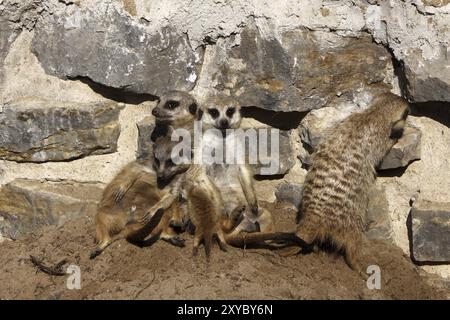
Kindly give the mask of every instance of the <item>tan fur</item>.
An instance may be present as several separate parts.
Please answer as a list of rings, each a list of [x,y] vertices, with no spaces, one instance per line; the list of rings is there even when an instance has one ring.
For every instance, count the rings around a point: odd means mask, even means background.
[[[365,211],[367,207],[369,187],[374,183],[376,176],[375,168],[401,135],[408,110],[408,104],[403,99],[387,92],[375,99],[370,107],[363,112],[354,114],[337,125],[317,147],[312,159],[312,165],[305,179],[299,215],[300,219],[297,231],[299,237],[309,244],[328,242],[332,243],[337,250],[344,250],[346,261],[350,267],[357,270],[361,273],[362,269],[359,263],[361,244],[364,238],[363,232]]]
[[[186,172],[184,185],[183,187],[187,195],[188,209],[191,220],[195,227],[193,255],[197,254],[198,248],[201,242],[204,242],[205,251],[207,259],[209,260],[213,238],[215,237],[221,249],[226,250],[224,235],[220,227],[220,220],[223,213],[223,202],[219,191],[206,174],[202,166],[192,165],[190,169]]]

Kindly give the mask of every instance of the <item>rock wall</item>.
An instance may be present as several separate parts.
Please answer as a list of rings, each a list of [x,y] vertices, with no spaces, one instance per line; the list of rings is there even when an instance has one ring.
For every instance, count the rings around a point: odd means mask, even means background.
[[[257,183],[258,194],[268,200],[277,199],[297,204],[310,154],[327,130],[351,113],[365,108],[380,90],[390,90],[412,101],[413,112],[408,121],[407,133],[384,160],[368,215],[368,236],[392,240],[427,270],[450,278],[448,228],[449,221],[448,208],[443,202],[450,202],[450,48],[450,5],[448,0],[327,0],[266,1],[138,0],[0,0],[0,218],[0,232],[11,239],[41,224],[64,222],[69,216],[85,214],[97,200],[91,196],[85,207],[79,203],[83,191],[73,196],[73,188],[93,192],[111,179],[124,164],[148,152],[147,135],[153,124],[152,109],[158,96],[170,89],[191,91],[200,102],[211,92],[222,91],[235,97],[244,108],[244,126],[262,128],[270,126],[282,129],[281,170],[271,177],[259,177]],[[420,246],[428,240],[434,244],[435,251]],[[442,235],[442,241],[430,235],[434,230]],[[66,206],[68,211],[62,214],[61,206]],[[438,202],[435,206],[420,204]],[[433,218],[426,216],[431,209]]]

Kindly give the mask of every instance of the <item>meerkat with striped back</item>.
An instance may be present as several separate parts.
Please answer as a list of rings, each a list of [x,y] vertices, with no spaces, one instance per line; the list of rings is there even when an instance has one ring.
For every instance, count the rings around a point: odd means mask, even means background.
[[[333,244],[335,249],[343,251],[346,262],[353,269],[362,273],[362,268],[360,262],[362,243],[364,239],[363,230],[365,225],[364,220],[368,202],[368,195],[369,189],[376,179],[376,167],[391,148],[402,135],[409,109],[407,101],[389,92],[376,97],[368,108],[361,112],[353,114],[334,127],[329,133],[328,137],[319,143],[312,157],[312,164],[305,179],[299,213],[297,218],[298,226],[296,235],[311,246],[327,242]]]

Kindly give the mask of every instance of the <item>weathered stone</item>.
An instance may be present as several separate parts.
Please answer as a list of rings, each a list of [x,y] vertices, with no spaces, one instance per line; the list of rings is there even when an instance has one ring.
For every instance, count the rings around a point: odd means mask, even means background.
[[[80,158],[90,155],[95,155],[115,152],[117,148],[117,142],[120,132],[120,126],[118,120],[119,113],[121,108],[115,103],[111,102],[95,103],[64,103],[35,98],[24,98],[3,105],[0,115],[0,158],[20,162],[33,162],[62,161]]]
[[[232,45],[236,40],[232,38],[217,42],[215,52],[206,60],[210,62],[203,66],[207,79],[202,85],[221,91],[228,91],[244,106],[255,106],[274,111],[306,111],[323,107],[335,101],[346,101],[355,89],[369,87],[373,84],[382,82],[385,76],[387,67],[390,61],[390,55],[384,47],[373,43],[370,37],[352,38],[345,38],[332,33],[315,32],[302,29],[284,32],[279,38],[270,36],[255,23],[251,23],[240,33],[240,45]]]
[[[449,4],[450,2],[450,0],[422,0],[423,4],[428,6],[441,7]]]
[[[82,77],[86,77],[96,82],[107,86],[132,92],[150,94],[158,96],[170,89],[191,90],[195,84],[199,65],[202,59],[202,48],[195,52],[190,46],[187,35],[178,32],[170,26],[162,27],[152,30],[132,19],[130,15],[115,5],[107,2],[97,2],[95,6],[89,7],[67,6],[65,10],[56,12],[46,19],[40,20],[36,27],[36,33],[33,41],[32,48],[46,72],[64,79]]]
[[[420,144],[421,146],[421,131],[414,127],[406,126],[403,135],[384,158],[381,163],[378,169],[382,170],[387,169],[398,168],[407,166],[411,161],[415,160],[420,159],[421,151]]]
[[[17,30],[21,29],[25,29],[32,30],[36,22],[41,15],[45,9],[42,7],[47,6],[48,10],[48,0],[2,0],[0,3],[0,20],[8,20],[11,24],[12,28]]]
[[[278,202],[287,202],[293,205],[297,208],[298,208],[301,202],[302,196],[302,185],[293,183],[283,183],[276,187],[275,195]]]
[[[15,239],[21,235],[32,231],[44,225],[56,224],[59,225],[72,218],[88,214],[94,214],[102,193],[102,184],[96,183],[82,183],[71,181],[56,182],[22,179],[18,179],[0,188],[0,217],[4,217],[0,223],[0,232],[4,237]]]
[[[290,138],[291,131],[279,130],[279,139],[275,140],[279,146],[278,152],[272,145],[272,135],[276,133],[269,128],[258,128],[258,141],[257,145],[259,150],[255,150],[256,145],[250,145],[248,150],[258,156],[258,164],[252,164],[254,173],[258,175],[265,175],[269,176],[274,175],[282,175],[287,173],[294,165],[296,160],[295,157],[295,153],[291,141],[291,136]],[[263,146],[259,130],[266,130],[267,134],[267,152],[261,152],[261,147]]]
[[[155,125],[155,118],[152,116],[148,116],[143,119],[137,123],[138,131],[138,140],[137,159],[145,159],[151,157],[153,147],[152,146],[151,136]]]
[[[450,61],[448,50],[450,35],[449,20],[450,12],[445,4],[449,0],[429,0],[421,1],[407,0],[405,1],[381,1],[377,6],[369,6],[366,10],[366,27],[377,42],[382,42],[390,48],[396,60],[401,61],[402,69],[405,75],[404,83],[408,97],[414,102],[437,101],[450,101]]]
[[[408,80],[406,84],[408,97],[415,102],[438,101],[450,101],[450,73],[447,67],[450,63],[450,59],[446,57],[430,62],[424,62],[422,58],[411,54],[412,55],[405,59],[405,73]]]
[[[434,202],[420,200],[416,202],[411,210],[412,231],[412,254],[415,260],[419,262],[450,262],[450,203]]]
[[[12,27],[10,23],[6,20],[4,16],[0,15],[0,87],[2,87],[3,77],[4,77],[3,72],[3,66],[4,60],[6,56],[11,45],[19,33],[19,31]]]
[[[380,239],[387,240],[392,238],[392,230],[391,219],[390,219],[388,202],[386,198],[386,192],[384,188],[378,186],[374,186],[371,191],[369,195],[369,201],[367,210],[366,215],[366,228],[365,232],[366,236],[370,239]]]

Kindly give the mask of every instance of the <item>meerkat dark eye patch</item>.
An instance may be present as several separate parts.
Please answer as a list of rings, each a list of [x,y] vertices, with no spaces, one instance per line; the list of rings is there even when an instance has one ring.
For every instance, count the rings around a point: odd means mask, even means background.
[[[234,107],[232,108],[228,108],[226,112],[226,115],[231,118],[234,114],[236,110]]]
[[[167,101],[164,107],[167,109],[172,110],[176,108],[180,105],[180,102],[178,101],[172,100],[168,100],[170,101]]]
[[[218,110],[214,108],[210,108],[209,110],[208,108],[208,113],[210,114],[213,119],[215,119],[219,116],[219,112]]]
[[[154,160],[155,163],[158,168],[160,164],[160,163],[159,159],[155,157]]]
[[[402,137],[404,131],[405,121],[403,120],[401,120],[394,123],[391,129],[390,136],[390,138],[394,139],[398,139]]]
[[[171,160],[173,159],[169,159],[166,161],[166,165],[170,167],[171,167],[175,165],[173,161]]]
[[[198,107],[196,103],[191,103],[193,104],[189,105],[189,109],[188,107],[190,113],[194,115],[196,114]]]
[[[405,120],[409,114],[410,112],[409,108],[407,108],[404,112],[402,116],[402,119]]]

